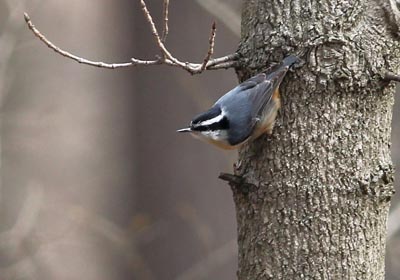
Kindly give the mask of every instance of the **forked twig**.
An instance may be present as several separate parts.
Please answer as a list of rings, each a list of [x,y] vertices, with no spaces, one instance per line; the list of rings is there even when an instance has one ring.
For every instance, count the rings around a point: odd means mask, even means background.
[[[144,0],[140,0],[141,6],[147,21],[150,25],[151,31],[155,39],[157,44],[161,51],[165,59],[168,59],[175,63],[178,62],[169,52],[164,45],[158,33],[157,29],[150,13],[148,9]],[[165,1],[163,2],[167,1],[169,0],[163,0]]]
[[[163,30],[162,37],[161,39],[164,44],[168,35],[169,30],[168,27],[168,14],[169,0],[165,0],[163,3]]]
[[[102,68],[111,69],[129,67],[143,65],[141,66],[159,65],[163,64],[169,66],[179,67],[187,71],[192,74],[199,74],[206,70],[226,69],[238,66],[238,61],[239,55],[236,53],[214,59],[210,59],[214,51],[216,28],[215,21],[212,26],[208,50],[202,63],[195,63],[183,62],[174,57],[165,46],[165,42],[168,34],[168,14],[169,0],[164,0],[163,11],[163,30],[161,38],[144,0],[140,0],[141,6],[146,19],[150,26],[153,37],[154,37],[162,55],[161,57],[157,56],[155,60],[145,60],[134,58],[132,58],[130,62],[116,63],[107,63],[99,61],[93,61],[73,54],[60,48],[47,39],[33,24],[28,14],[24,13],[25,20],[29,28],[34,34],[37,37],[51,49],[63,56],[83,64]]]

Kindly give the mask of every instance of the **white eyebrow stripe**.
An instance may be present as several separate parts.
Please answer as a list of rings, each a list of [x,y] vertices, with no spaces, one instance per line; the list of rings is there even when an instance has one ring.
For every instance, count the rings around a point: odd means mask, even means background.
[[[221,114],[211,119],[204,121],[198,124],[201,126],[205,126],[210,125],[216,123],[217,123],[223,119],[224,115],[222,112]]]

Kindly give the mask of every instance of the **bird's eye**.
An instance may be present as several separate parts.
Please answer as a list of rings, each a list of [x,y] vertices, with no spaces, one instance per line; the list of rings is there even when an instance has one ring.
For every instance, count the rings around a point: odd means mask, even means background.
[[[203,131],[208,130],[208,126],[206,126],[199,124],[193,124],[192,126],[191,124],[191,129],[194,131]]]

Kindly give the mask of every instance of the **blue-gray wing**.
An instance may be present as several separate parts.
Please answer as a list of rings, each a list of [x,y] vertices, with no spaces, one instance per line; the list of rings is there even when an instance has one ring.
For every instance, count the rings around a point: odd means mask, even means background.
[[[230,144],[235,145],[244,141],[249,137],[250,137],[257,123],[269,110],[273,110],[275,105],[272,99],[274,93],[277,89],[291,66],[299,60],[296,56],[290,55],[283,60],[280,64],[271,67],[264,73],[259,74],[245,81],[223,96],[216,102],[222,108],[229,106],[229,110],[225,110],[229,114],[228,119],[231,120],[230,134],[231,134]]]
[[[287,72],[292,65],[298,61],[297,57],[293,55],[289,55],[279,64],[273,66],[269,68],[263,73],[257,75],[245,81],[232,90],[232,94],[244,94],[250,102],[251,114],[252,118],[256,120],[260,119],[264,114],[267,111],[272,108],[268,106],[274,106],[273,102],[271,102],[274,93],[280,85]],[[223,96],[221,99],[225,97]]]
[[[261,118],[264,109],[271,101],[273,92],[275,88],[273,83],[266,79],[266,75],[263,73],[255,76],[244,82],[220,98],[216,103],[220,105],[223,110],[225,106],[229,106],[229,110],[225,110],[228,115],[228,119],[230,120],[230,139],[228,139],[231,145],[236,145],[246,140],[252,133],[257,122]]]
[[[237,106],[249,113],[252,117],[256,119],[262,115],[263,109],[266,104],[271,100],[273,93],[277,86],[275,82],[270,80],[266,80],[266,74],[262,73],[251,78],[240,84],[229,92],[220,98],[216,103],[221,105],[222,108],[224,104],[231,106]]]

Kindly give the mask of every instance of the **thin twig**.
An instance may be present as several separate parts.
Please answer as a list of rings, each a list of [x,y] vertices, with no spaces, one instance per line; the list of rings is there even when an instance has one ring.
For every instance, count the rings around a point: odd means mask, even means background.
[[[239,54],[235,53],[223,57],[217,58],[210,60],[207,64],[207,68],[205,69],[211,69],[210,67],[225,63],[233,62],[237,62],[238,58],[239,58]]]
[[[154,22],[150,13],[144,0],[140,0],[141,6],[147,21],[150,25],[151,31],[156,41],[156,42],[160,49],[165,59],[166,58],[167,58],[173,62],[179,64],[180,66],[184,66],[177,60],[176,60],[166,48],[163,43],[159,35]]]
[[[51,49],[65,57],[69,58],[83,64],[104,68],[111,69],[126,67],[128,67],[145,63],[145,61],[139,60],[135,60],[139,63],[130,62],[124,63],[112,63],[112,64],[101,62],[92,61],[75,55],[63,50],[55,45],[51,42],[43,35],[41,33],[33,24],[28,14],[24,12],[24,17],[27,24],[29,28],[35,35],[37,37],[43,42]]]
[[[211,60],[210,60],[206,67],[206,70],[213,70],[224,69],[235,68],[239,66],[239,65],[238,61],[231,61],[223,63],[213,64],[212,65],[213,61]],[[199,72],[194,73],[197,74],[201,72]]]
[[[169,0],[164,0],[163,5],[163,31],[161,40],[164,44],[165,43],[166,39],[168,35],[169,30],[168,25],[168,16]]]
[[[228,182],[234,192],[238,191],[246,196],[249,192],[257,189],[257,186],[251,183],[246,182],[245,178],[241,176],[236,175],[227,173],[220,173],[219,177],[218,178],[220,179]]]
[[[238,176],[233,174],[225,173],[219,173],[221,174],[217,177],[220,179],[228,182],[229,183],[233,184],[238,185],[242,184],[244,180],[243,177]]]
[[[217,23],[213,22],[211,30],[211,32],[209,40],[209,48],[207,53],[204,59],[200,69],[201,69],[201,72],[205,70],[208,63],[214,51],[215,38],[216,32],[216,24]]]
[[[156,60],[144,60],[133,58],[132,57],[130,62],[116,63],[107,63],[99,61],[93,61],[80,57],[62,49],[51,42],[34,26],[28,14],[24,13],[25,20],[29,28],[34,34],[37,37],[51,49],[63,56],[78,62],[79,63],[97,67],[109,69],[122,68],[143,65],[143,66],[158,65],[164,65],[182,68],[192,74],[198,74],[206,70],[226,69],[238,66],[238,60],[239,56],[237,53],[214,59],[210,59],[214,51],[214,46],[216,30],[215,23],[213,24],[209,41],[209,46],[207,54],[202,63],[198,63],[182,62],[173,56],[164,45],[165,40],[168,34],[168,12],[169,0],[164,0],[164,24],[162,37],[160,37],[154,22],[144,0],[140,0],[141,6],[146,19],[150,26],[154,38],[161,52],[162,56],[156,56]]]

